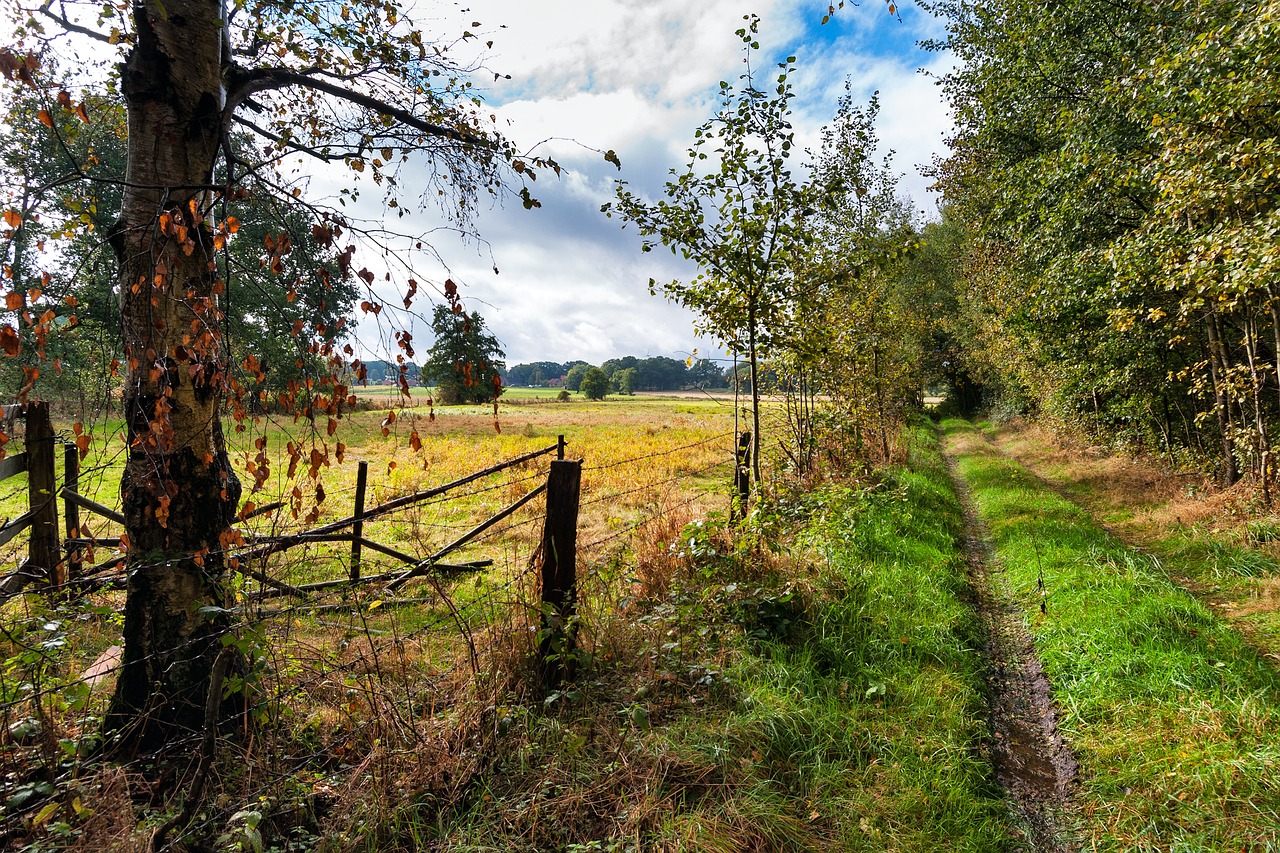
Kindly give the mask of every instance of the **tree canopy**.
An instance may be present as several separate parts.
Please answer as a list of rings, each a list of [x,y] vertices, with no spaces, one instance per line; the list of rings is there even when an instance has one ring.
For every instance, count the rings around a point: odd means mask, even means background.
[[[495,337],[486,330],[483,318],[476,312],[455,312],[447,303],[435,306],[432,321],[432,328],[435,338],[421,371],[423,381],[435,385],[436,401],[442,405],[494,402],[502,390],[501,373],[504,367],[504,354]]]
[[[603,400],[610,390],[609,376],[599,367],[588,367],[583,374],[579,386],[580,392],[590,400]]]
[[[1179,0],[1116,7],[1074,2],[1036,9],[1015,0],[980,6],[947,2],[935,4],[949,24],[948,44],[963,61],[945,82],[957,119],[954,153],[937,170],[953,215],[971,235],[959,310],[973,320],[961,359],[984,377],[988,390],[1015,407],[1027,407],[1121,442],[1196,455],[1214,452],[1220,477],[1230,484],[1242,470],[1254,473],[1265,487],[1274,477],[1270,459],[1280,404],[1280,313],[1274,286],[1277,181],[1274,109],[1277,87],[1275,3],[1261,2],[1242,8]]]

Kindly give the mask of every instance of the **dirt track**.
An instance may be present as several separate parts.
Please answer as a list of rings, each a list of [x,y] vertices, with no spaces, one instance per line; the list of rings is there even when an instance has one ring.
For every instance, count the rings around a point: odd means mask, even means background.
[[[1006,792],[1018,826],[1031,850],[1041,853],[1068,853],[1076,848],[1065,837],[1061,817],[1070,810],[1070,791],[1078,766],[1057,729],[1050,684],[1042,669],[1021,610],[1008,591],[1002,568],[991,559],[987,533],[973,506],[967,486],[948,459],[951,477],[965,510],[965,551],[974,597],[973,604],[982,621],[987,659],[988,706],[991,732],[989,749],[998,780]]]

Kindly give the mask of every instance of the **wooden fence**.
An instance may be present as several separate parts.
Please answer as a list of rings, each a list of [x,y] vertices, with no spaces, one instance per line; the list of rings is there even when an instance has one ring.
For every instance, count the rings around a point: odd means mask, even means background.
[[[256,536],[228,554],[230,568],[263,584],[258,599],[282,596],[307,597],[319,590],[381,582],[392,592],[415,578],[429,574],[448,575],[487,568],[493,560],[448,562],[444,559],[545,493],[546,511],[542,541],[541,605],[543,624],[541,644],[546,682],[555,683],[568,674],[576,600],[576,534],[582,462],[565,460],[566,442],[560,435],[556,444],[507,459],[454,481],[367,507],[368,462],[359,462],[353,510],[349,516],[308,530],[276,536]],[[42,581],[51,593],[122,585],[123,579],[116,570],[126,562],[126,556],[118,555],[86,570],[82,557],[93,546],[119,546],[120,538],[85,537],[80,512],[86,510],[123,526],[124,515],[78,493],[79,467],[78,447],[70,443],[63,448],[63,487],[58,489],[55,467],[57,437],[52,428],[46,403],[4,407],[5,419],[21,418],[25,425],[25,451],[0,460],[0,481],[25,472],[28,476],[28,512],[0,526],[0,546],[29,529],[28,555],[19,568],[0,581],[0,598],[17,594],[28,584]],[[554,452],[547,481],[427,556],[411,555],[366,537],[364,523],[445,494],[468,484]],[[294,586],[250,565],[296,546],[321,543],[350,543],[350,558],[345,576]],[[369,576],[362,572],[366,549],[406,564],[400,569]],[[66,540],[59,542],[57,499],[62,498]],[[276,503],[256,509],[246,519],[278,509],[284,504]]]
[[[17,420],[24,420],[25,448],[21,453],[7,455],[0,463],[0,482],[26,472],[28,476],[27,512],[0,525],[0,545],[6,544],[23,532],[29,530],[27,557],[16,570],[0,582],[0,594],[20,590],[27,583],[42,579],[53,589],[60,589],[68,581],[68,564],[62,557],[59,544],[56,482],[55,475],[55,437],[52,428],[46,403],[29,403],[23,406],[3,406],[2,417],[10,433]]]

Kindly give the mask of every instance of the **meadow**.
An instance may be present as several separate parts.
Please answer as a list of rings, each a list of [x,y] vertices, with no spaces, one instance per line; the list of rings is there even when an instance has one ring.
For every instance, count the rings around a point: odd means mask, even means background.
[[[227,428],[233,463],[245,485],[244,504],[285,506],[240,523],[246,545],[324,524],[352,513],[358,462],[368,463],[366,507],[452,481],[514,456],[566,442],[566,457],[583,465],[578,541],[580,655],[615,656],[616,615],[635,598],[660,593],[663,580],[636,574],[634,552],[662,552],[690,521],[727,510],[733,463],[733,408],[720,401],[641,397],[592,402],[514,388],[499,407],[433,407],[416,396],[410,405],[379,388],[360,393],[373,407],[344,416],[331,436],[322,424],[268,417]],[[468,717],[493,704],[474,695],[521,696],[539,689],[535,661],[540,620],[538,563],[543,505],[537,498],[448,558],[449,563],[485,561],[482,571],[424,576],[391,593],[383,584],[344,585],[299,599],[283,596],[245,574],[255,572],[292,585],[346,578],[351,564],[349,542],[315,542],[243,564],[232,576],[232,607],[244,620],[235,642],[255,665],[248,680],[230,685],[247,694],[257,735],[223,788],[248,798],[277,795],[281,784],[293,785],[300,751],[324,763],[388,749],[400,761],[444,723],[438,709],[459,706]],[[96,577],[103,585],[72,603],[29,594],[10,599],[0,610],[8,643],[0,690],[5,729],[32,719],[76,756],[94,751],[97,720],[106,710],[124,600],[119,568]],[[544,482],[550,454],[365,524],[364,537],[419,560]],[[89,426],[93,440],[80,477],[80,493],[110,507],[118,507],[118,479],[123,459],[120,422],[104,419]],[[123,793],[113,802],[97,801],[100,828],[79,826],[78,837],[129,834],[129,798]],[[92,535],[108,541],[86,554],[86,567],[116,557],[117,525],[95,516],[88,522]],[[366,548],[362,553],[361,577],[406,569],[404,562]],[[25,475],[3,483],[3,512],[13,517],[25,510]],[[41,763],[23,750],[8,750],[0,760],[14,780],[22,767]],[[329,458],[312,478],[305,460],[313,443]],[[304,463],[289,473],[289,443],[303,450]],[[16,565],[26,537],[17,537],[6,559]],[[44,816],[42,826],[69,817],[64,809]],[[29,661],[21,652],[35,640],[42,645]],[[256,468],[261,488],[251,492]]]

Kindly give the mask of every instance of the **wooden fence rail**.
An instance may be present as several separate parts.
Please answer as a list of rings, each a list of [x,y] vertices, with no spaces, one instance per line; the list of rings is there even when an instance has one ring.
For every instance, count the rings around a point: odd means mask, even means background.
[[[348,584],[385,583],[390,592],[427,573],[449,574],[478,570],[492,565],[492,559],[445,563],[444,558],[486,532],[545,492],[546,508],[542,545],[541,592],[543,627],[539,646],[545,681],[551,687],[570,676],[576,606],[576,532],[582,462],[565,460],[565,439],[560,435],[556,444],[513,457],[445,484],[398,497],[367,509],[368,463],[359,462],[352,515],[305,531],[280,536],[255,537],[248,546],[229,554],[233,569],[270,587],[253,597],[260,599],[288,595],[300,597]],[[125,563],[125,556],[116,556],[87,570],[82,564],[85,550],[95,545],[119,546],[120,538],[87,536],[80,517],[83,509],[121,525],[124,515],[79,493],[79,454],[74,444],[63,447],[63,487],[58,489],[55,472],[56,442],[46,403],[32,403],[2,407],[4,419],[22,418],[25,425],[25,450],[0,460],[0,481],[24,473],[28,475],[28,511],[0,525],[0,546],[29,530],[28,557],[18,569],[0,581],[0,595],[14,595],[30,582],[43,578],[55,593],[74,582],[89,589],[118,581],[100,575]],[[366,538],[365,522],[445,494],[459,487],[555,452],[548,480],[426,557],[411,555]],[[349,542],[351,558],[345,577],[294,586],[246,565],[293,547],[322,542]],[[409,565],[405,568],[370,576],[362,575],[363,552],[366,548]],[[59,543],[57,499],[62,498],[65,542]],[[246,519],[284,506],[278,501],[246,515]]]
[[[563,459],[566,444],[562,435],[555,444],[507,459],[442,485],[395,498],[371,508],[365,506],[368,478],[368,462],[359,462],[353,514],[306,531],[272,537],[252,537],[248,546],[228,554],[233,569],[268,586],[259,597],[286,595],[304,597],[310,592],[348,584],[389,581],[394,589],[431,571],[445,574],[482,569],[492,561],[442,562],[446,557],[518,510],[547,489],[543,484],[424,559],[369,539],[364,533],[365,522],[445,494],[470,483],[552,453]],[[34,580],[45,579],[55,590],[74,580],[89,589],[113,584],[115,579],[101,577],[126,562],[119,554],[86,570],[82,562],[86,549],[96,546],[118,547],[121,538],[88,536],[81,521],[81,509],[121,525],[124,515],[79,493],[79,450],[73,445],[65,446],[63,487],[58,490],[53,466],[55,437],[50,425],[47,404],[31,403],[24,406],[5,406],[4,418],[23,418],[26,423],[26,451],[0,459],[0,480],[26,472],[29,480],[28,513],[0,525],[0,546],[30,529],[29,555],[19,570],[0,581],[0,595],[12,595]],[[319,542],[350,542],[351,558],[346,578],[294,587],[248,565],[294,547]],[[406,563],[410,568],[362,578],[363,551],[367,549]],[[56,499],[62,498],[66,540],[59,544]],[[242,521],[284,506],[277,501],[243,516]]]

